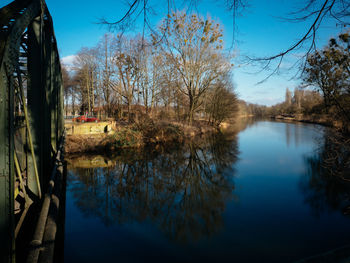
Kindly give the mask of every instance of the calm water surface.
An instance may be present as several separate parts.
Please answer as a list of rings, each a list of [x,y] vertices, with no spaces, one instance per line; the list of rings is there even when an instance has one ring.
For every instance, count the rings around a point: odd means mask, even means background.
[[[72,160],[68,173],[65,232],[65,262],[292,262],[350,244],[350,217],[343,214],[346,207],[350,205],[347,186],[330,176],[323,170],[322,157],[327,148],[324,128],[313,125],[261,121],[243,125],[239,133],[228,136],[218,135],[164,150],[120,153],[109,157],[86,157]]]

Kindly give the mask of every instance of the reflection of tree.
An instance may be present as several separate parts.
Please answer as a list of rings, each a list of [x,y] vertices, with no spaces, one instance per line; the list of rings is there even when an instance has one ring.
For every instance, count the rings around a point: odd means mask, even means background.
[[[326,132],[321,146],[313,156],[306,157],[305,159],[307,166],[306,176],[302,177],[302,181],[300,182],[300,186],[305,196],[305,201],[311,206],[314,213],[318,216],[325,210],[342,210],[343,213],[348,214],[350,213],[350,198],[349,167],[350,155],[349,142],[344,141],[344,139],[339,137],[333,133]]]
[[[306,130],[309,130],[312,126],[311,127],[309,123],[306,127],[304,123],[290,123],[284,122],[282,121],[285,127],[285,133],[286,143],[288,147],[294,144],[297,147],[302,144],[306,144],[314,140],[314,133],[307,132]],[[313,129],[317,129],[321,134],[323,131],[323,127],[319,126],[317,127],[313,127]]]
[[[248,128],[252,126],[257,124],[257,122],[262,120],[261,118],[257,117],[247,117],[245,118],[237,118],[234,123],[233,127],[231,128],[232,130],[231,132],[235,135],[240,132],[243,131]]]
[[[106,225],[117,221],[121,223],[135,220],[140,222],[149,220],[161,228],[170,238],[181,241],[195,240],[212,234],[218,231],[222,224],[222,215],[227,201],[233,197],[234,184],[232,178],[233,173],[231,166],[237,160],[238,148],[236,141],[225,141],[224,137],[220,135],[211,137],[208,142],[189,143],[171,150],[164,150],[160,153],[149,151],[138,153],[123,154],[117,158],[114,168],[76,169],[70,174],[71,184],[70,190],[73,194],[77,205],[87,216],[91,215],[101,217]]]

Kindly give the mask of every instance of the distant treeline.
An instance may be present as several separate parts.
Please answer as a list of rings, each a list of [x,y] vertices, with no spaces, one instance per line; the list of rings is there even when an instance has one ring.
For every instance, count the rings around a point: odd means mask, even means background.
[[[264,117],[280,115],[290,116],[301,115],[317,115],[334,120],[340,123],[338,127],[342,133],[349,133],[350,114],[350,41],[349,33],[342,33],[336,39],[332,38],[324,48],[316,51],[308,56],[302,72],[302,84],[292,92],[286,88],[285,101],[276,105],[270,107],[246,103],[241,101],[240,106],[241,114],[259,116]]]
[[[259,117],[272,117],[278,115],[284,115],[307,114],[321,114],[326,113],[326,109],[324,106],[323,99],[322,95],[318,91],[301,89],[302,88],[297,88],[292,92],[287,88],[284,102],[271,106],[267,106],[255,104],[248,103],[243,101],[239,101],[240,114],[245,115],[253,115]]]

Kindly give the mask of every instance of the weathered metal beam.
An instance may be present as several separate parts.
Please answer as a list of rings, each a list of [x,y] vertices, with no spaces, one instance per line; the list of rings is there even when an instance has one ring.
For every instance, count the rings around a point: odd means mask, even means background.
[[[22,109],[27,103],[29,125],[24,128],[27,132],[31,131],[33,147],[25,147],[21,141],[17,140],[19,152],[16,165],[23,193],[30,192],[40,197],[40,188],[46,186],[49,180],[47,172],[51,166],[53,157],[57,151],[58,140],[63,134],[64,125],[63,120],[63,92],[61,70],[52,21],[44,0],[17,0],[0,10],[0,262],[14,262],[14,211],[14,181],[15,177],[14,148],[15,124],[14,120],[15,104],[14,92],[17,84],[23,89],[27,88],[27,97],[22,96]],[[24,184],[20,174],[22,165],[26,165],[28,189],[24,189]],[[27,87],[21,85],[21,71],[26,73]],[[19,232],[19,227],[27,211],[25,209],[15,233]],[[34,149],[34,158],[30,157],[30,148]],[[48,228],[55,230],[55,226],[49,223]],[[15,111],[20,114],[21,110],[18,106]],[[47,232],[50,239],[54,232]],[[48,248],[48,252],[52,255],[52,248]],[[35,172],[36,159],[38,173]],[[23,35],[27,28],[27,35]],[[35,174],[39,174],[39,181]]]
[[[51,175],[48,189],[45,195],[43,204],[41,210],[33,239],[30,244],[31,246],[29,254],[27,259],[27,263],[31,263],[44,262],[53,262],[53,256],[55,244],[51,241],[55,240],[57,229],[57,222],[59,206],[62,193],[61,191],[63,182],[63,164],[64,166],[63,158],[64,136],[63,134],[55,159],[55,163]]]
[[[28,137],[28,142],[32,159],[32,161],[34,172],[34,177],[38,191],[38,197],[41,198],[41,189],[40,182],[37,165],[37,159],[35,155],[32,135],[31,128],[29,122],[29,117],[28,115],[26,101],[24,93],[24,89],[20,72],[19,68],[18,66],[16,70],[17,72],[17,76],[19,87],[19,92],[22,103],[25,119]]]
[[[11,82],[8,78],[4,67],[0,67],[0,72],[0,148],[0,257],[0,262],[8,262],[12,257],[12,252],[13,246],[12,242],[14,235],[14,216],[13,212],[14,202],[14,175],[12,166],[13,162],[13,135],[12,137],[13,128],[11,124],[12,119],[9,114],[13,108],[13,103],[11,103],[11,91],[10,93]]]
[[[43,87],[45,92],[44,96],[44,100],[43,107],[44,107],[43,116],[46,121],[43,125],[42,130],[43,134],[45,134],[43,146],[42,150],[47,159],[46,162],[47,166],[43,168],[47,171],[47,170],[52,164],[51,160],[54,158],[56,149],[52,146],[51,137],[52,122],[51,117],[51,94],[54,87],[52,83],[52,62],[51,57],[52,43],[51,38],[52,40],[52,24],[48,23],[45,19],[45,24],[43,28],[43,37],[44,43],[43,47],[44,57],[44,71],[45,77],[43,81]],[[46,184],[49,182],[46,180]]]
[[[1,29],[0,38],[2,44],[0,47],[0,254],[2,262],[14,262],[14,244],[15,240],[14,235],[14,131],[14,75],[16,62],[18,62],[20,44],[22,35],[25,29],[31,20],[34,14],[40,10],[40,6],[39,2],[35,1],[30,5],[26,9],[22,14],[16,14],[16,21],[9,21],[8,25],[4,25],[2,20],[3,25]],[[12,6],[16,7],[13,12],[20,12],[21,5],[27,1],[18,2]],[[6,16],[13,18],[11,12],[4,12],[2,8],[0,14],[7,13],[0,18],[5,20]]]
[[[31,1],[32,0],[24,0],[20,1],[15,1],[0,9],[0,64],[2,63],[3,57],[5,52],[6,40],[11,31],[11,27],[10,20],[12,19],[16,20],[18,17],[22,15],[21,12],[24,8],[28,6]]]
[[[45,134],[42,134],[42,124],[44,120],[41,114],[44,112],[43,103],[44,102],[43,93],[44,93],[42,79],[42,60],[43,56],[42,51],[42,37],[41,16],[38,16],[32,21],[28,27],[28,87],[27,91],[28,109],[28,114],[31,133],[32,131],[32,142],[34,150],[34,158],[28,158],[28,186],[31,191],[40,197],[41,197],[40,187],[38,187],[35,175],[35,163],[36,159],[40,177],[41,188],[44,187],[42,175],[43,174],[42,163],[42,145],[43,145],[42,141]]]
[[[57,64],[59,74],[57,74],[58,78],[58,82],[57,86],[58,92],[58,138],[60,138],[63,136],[64,130],[64,92],[63,81],[61,71],[61,67],[59,58],[57,55],[56,62],[56,66]]]

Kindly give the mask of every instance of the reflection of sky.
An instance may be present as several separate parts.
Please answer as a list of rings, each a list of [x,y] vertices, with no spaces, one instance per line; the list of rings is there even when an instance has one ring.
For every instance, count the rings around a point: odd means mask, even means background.
[[[313,128],[313,125],[284,123],[260,122],[260,123],[240,134],[239,139],[240,149],[241,153],[240,158],[243,162],[238,164],[238,169],[242,169],[240,174],[259,174],[262,170],[265,175],[269,174],[272,176],[281,176],[294,174],[290,172],[303,171],[303,155],[314,150],[313,148],[317,133],[317,128]]]
[[[277,250],[281,256],[281,262],[286,262],[292,259],[291,251],[296,254],[303,253],[310,255],[316,254],[321,247],[317,240],[325,240],[320,251],[324,252],[328,249],[344,245],[339,239],[350,241],[346,237],[350,232],[349,219],[344,217],[339,211],[328,214],[323,214],[318,218],[311,216],[310,208],[305,202],[298,183],[301,177],[305,175],[306,170],[304,156],[312,153],[316,148],[315,141],[322,136],[322,128],[316,126],[290,123],[262,122],[239,134],[240,159],[236,165],[237,176],[235,181],[239,202],[230,204],[226,214],[226,219],[229,223],[232,219],[236,224],[226,224],[229,228],[228,232],[245,232],[244,236],[240,239],[239,244],[246,252],[253,251],[257,253],[272,254]]]
[[[349,220],[339,211],[329,211],[316,217],[311,213],[311,209],[300,189],[299,180],[305,175],[306,167],[303,161],[305,155],[312,154],[316,145],[314,138],[323,134],[314,125],[303,125],[273,122],[259,122],[242,131],[238,136],[239,148],[239,161],[232,163],[233,169],[228,169],[228,173],[234,171],[234,199],[226,200],[222,214],[224,220],[222,229],[211,236],[203,236],[201,240],[189,243],[174,242],[163,232],[157,224],[162,221],[162,213],[158,214],[157,222],[153,222],[146,216],[144,220],[131,219],[121,224],[117,221],[107,226],[102,220],[94,215],[87,217],[80,212],[70,191],[67,192],[66,253],[67,262],[94,262],[98,260],[110,261],[114,257],[118,257],[118,262],[234,262],[289,262],[324,252],[350,243],[350,233]],[[198,213],[199,198],[189,202],[187,208],[196,207],[191,213]],[[175,218],[180,221],[185,218]],[[161,176],[157,179],[162,180]]]

